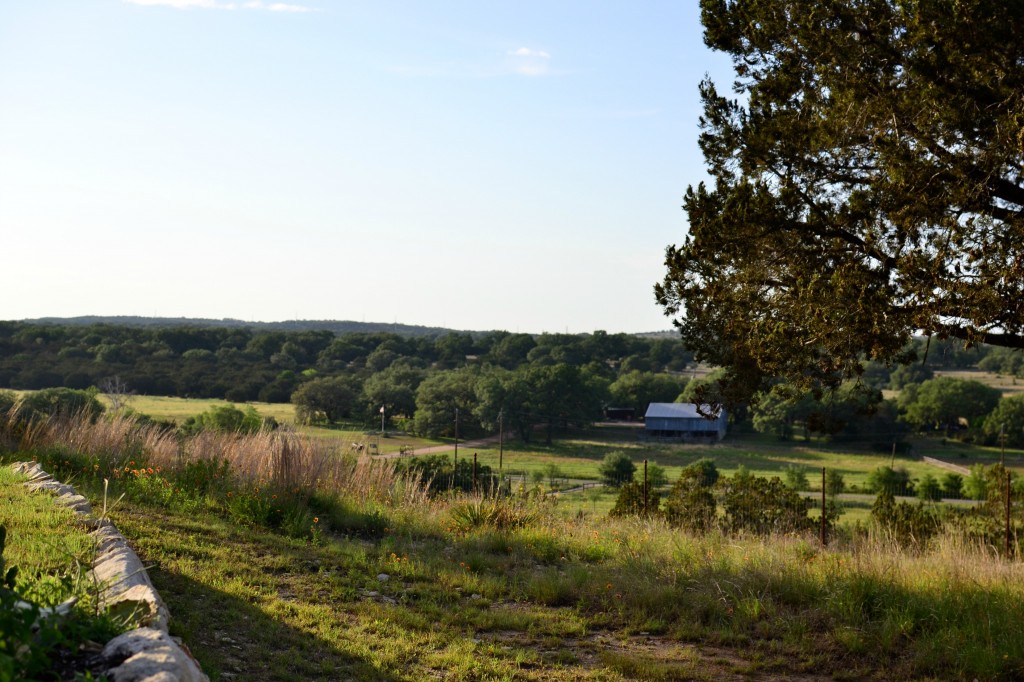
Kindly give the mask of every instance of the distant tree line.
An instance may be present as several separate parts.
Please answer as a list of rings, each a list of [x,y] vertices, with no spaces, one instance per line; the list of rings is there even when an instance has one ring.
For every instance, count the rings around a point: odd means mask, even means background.
[[[463,433],[496,429],[500,419],[527,438],[536,424],[544,425],[547,436],[557,427],[585,423],[600,417],[602,407],[616,401],[641,415],[650,401],[674,401],[686,385],[680,374],[693,359],[677,338],[595,332],[591,334],[449,333],[437,336],[413,336],[382,332],[337,334],[326,330],[262,331],[239,327],[144,327],[124,325],[65,325],[0,322],[0,388],[36,390],[53,387],[84,389],[117,377],[130,391],[141,394],[224,399],[234,402],[296,402],[300,420],[330,424],[344,419],[375,423],[383,407],[385,421],[432,435],[450,435],[454,429],[454,410],[460,409]]]
[[[774,434],[783,440],[820,435],[842,438],[860,438],[892,443],[913,431],[991,445],[1024,446],[1024,395],[1003,396],[1001,390],[963,376],[936,376],[936,370],[978,369],[1018,377],[1022,367],[1022,352],[986,346],[965,349],[961,342],[916,339],[906,350],[906,356],[920,359],[911,363],[888,366],[874,362],[863,363],[860,377],[817,395],[806,389],[800,390],[783,381],[756,395],[749,408],[752,428],[760,432]],[[716,387],[712,384],[705,393],[713,396]],[[883,390],[890,391],[890,399],[883,398]]]

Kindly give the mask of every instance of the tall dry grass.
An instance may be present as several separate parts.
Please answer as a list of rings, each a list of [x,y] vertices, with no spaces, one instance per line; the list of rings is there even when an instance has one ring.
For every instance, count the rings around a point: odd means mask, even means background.
[[[25,420],[19,410],[13,408],[0,418],[0,440],[7,448],[29,453],[56,451],[88,457],[112,470],[125,467],[132,463],[173,470],[194,462],[227,462],[233,475],[243,482],[274,486],[284,490],[331,493],[361,502],[374,501],[396,506],[422,504],[427,501],[427,487],[419,477],[397,472],[394,462],[351,457],[336,444],[323,439],[314,439],[287,431],[262,431],[251,435],[205,431],[194,436],[182,438],[173,431],[140,421],[133,416],[115,413],[93,421],[83,415]]]

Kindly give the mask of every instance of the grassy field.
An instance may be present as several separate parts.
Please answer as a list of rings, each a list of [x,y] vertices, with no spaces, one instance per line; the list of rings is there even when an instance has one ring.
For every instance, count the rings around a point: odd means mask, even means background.
[[[1001,390],[1004,395],[1014,395],[1024,390],[1024,381],[1011,375],[1006,375],[978,370],[941,370],[935,372],[935,376],[945,376],[960,379],[977,381]]]
[[[514,440],[506,442],[501,459],[505,473],[528,481],[534,472],[544,472],[549,465],[557,466],[565,480],[562,485],[598,481],[600,461],[610,452],[624,451],[642,468],[644,458],[665,468],[669,481],[674,481],[686,465],[705,457],[713,460],[723,476],[731,476],[742,466],[758,476],[781,476],[787,466],[804,467],[811,490],[820,490],[820,468],[835,469],[843,475],[849,491],[860,491],[872,469],[889,465],[906,468],[914,479],[930,473],[937,478],[946,472],[920,460],[922,454],[966,467],[974,463],[992,464],[1000,461],[1000,449],[938,439],[916,439],[912,457],[890,455],[871,451],[862,445],[830,442],[822,440],[781,442],[773,437],[757,434],[728,437],[721,443],[711,445],[651,444],[639,440],[641,429],[634,426],[604,425],[558,438],[552,445],[544,445],[538,437],[531,443]],[[444,443],[402,435],[381,438],[378,433],[343,427],[334,428],[298,427],[299,432],[318,438],[337,440],[341,451],[351,451],[351,443],[374,444],[382,455],[397,453],[404,447],[428,447],[445,445],[450,456],[454,449],[450,441]],[[227,401],[145,396],[132,397],[131,408],[157,418],[179,421]],[[582,513],[605,515],[615,503],[615,490],[590,490],[561,495],[558,510],[567,515]],[[461,444],[459,457],[471,458],[475,452],[480,463],[498,470],[500,453],[496,444],[476,446]],[[842,523],[848,525],[869,520],[870,500],[845,499]],[[289,425],[294,423],[294,405],[287,404],[251,403],[259,413]],[[1024,470],[1024,451],[1008,450],[1004,458],[1011,469]]]
[[[611,519],[599,512],[563,514],[564,501],[532,494],[492,500],[464,496],[428,498],[414,482],[395,474],[387,461],[341,460],[318,439],[206,433],[184,441],[156,429],[137,428],[129,419],[44,423],[21,434],[24,457],[34,454],[97,501],[107,478],[115,496],[126,495],[110,514],[135,547],[174,615],[171,632],[183,638],[215,681],[321,679],[408,681],[429,679],[623,682],[627,680],[1021,679],[1024,667],[1024,564],[999,557],[990,547],[951,533],[927,545],[899,547],[883,532],[837,534],[826,548],[810,534],[688,534],[657,519]],[[576,436],[592,465],[606,448],[623,446],[610,430]],[[569,443],[536,450],[536,456],[559,457]]]
[[[278,422],[303,434],[322,439],[336,440],[342,449],[350,450],[353,443],[374,446],[380,454],[398,453],[404,447],[423,447],[438,444],[434,441],[388,431],[383,437],[378,430],[367,430],[357,424],[342,424],[330,427],[295,425],[295,405],[288,403],[270,403],[252,402],[235,406],[242,408],[252,406],[262,417],[272,417]],[[224,400],[185,398],[162,396],[132,396],[127,403],[131,409],[156,419],[172,421],[179,424],[189,417],[197,415],[214,407],[234,404]],[[106,396],[100,395],[99,400],[109,407],[110,401]]]
[[[315,540],[290,538],[256,525],[237,523],[209,509],[162,507],[133,497],[117,507],[111,516],[152,569],[151,576],[173,613],[172,633],[184,638],[213,680],[509,680],[622,682],[647,680],[1013,679],[1024,670],[1024,635],[1016,625],[1024,615],[1024,569],[963,545],[942,545],[922,554],[870,543],[823,549],[804,538],[692,537],[653,522],[560,515],[539,500],[522,504],[522,522],[507,526],[473,522],[474,500],[441,500],[425,505],[375,507],[375,520],[341,533],[328,529]]]

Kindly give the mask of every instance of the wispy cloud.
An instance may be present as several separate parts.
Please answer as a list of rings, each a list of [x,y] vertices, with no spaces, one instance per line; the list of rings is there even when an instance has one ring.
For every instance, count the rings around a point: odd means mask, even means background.
[[[216,0],[122,0],[126,3],[143,6],[157,6],[170,7],[176,9],[202,9],[235,10],[239,9],[258,10],[276,12],[298,13],[316,11],[307,6],[285,3],[270,3],[259,1],[253,1],[240,3],[232,2],[223,2]]]
[[[511,68],[517,74],[534,77],[548,75],[550,71],[550,65],[551,55],[547,51],[525,47],[521,47],[508,53]]]
[[[414,65],[394,65],[386,68],[391,73],[412,77],[429,77],[479,79],[503,77],[514,75],[532,77],[562,75],[570,72],[552,70],[551,65],[552,55],[546,50],[521,47],[520,48],[493,53],[481,58],[431,63],[422,61]]]
[[[274,12],[279,12],[300,13],[314,11],[310,8],[306,6],[282,3],[247,2],[245,8],[254,9],[263,9]]]

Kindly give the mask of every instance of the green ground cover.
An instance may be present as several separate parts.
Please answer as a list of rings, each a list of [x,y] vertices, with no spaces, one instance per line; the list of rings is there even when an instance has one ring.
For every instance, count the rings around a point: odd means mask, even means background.
[[[50,680],[53,673],[68,675],[77,670],[95,642],[105,642],[129,628],[130,622],[109,617],[97,608],[97,586],[87,575],[95,556],[95,543],[74,512],[56,503],[52,495],[45,492],[31,492],[23,485],[26,479],[6,466],[0,466],[0,570],[0,680]],[[60,615],[42,616],[42,611],[62,604],[70,604],[70,609]],[[4,580],[13,567],[10,582]]]
[[[903,549],[872,533],[840,535],[825,549],[810,535],[691,535],[654,520],[612,519],[601,513],[562,514],[563,503],[531,495],[495,501],[462,496],[428,499],[387,473],[387,462],[329,472],[316,447],[272,435],[201,437],[192,444],[156,439],[125,424],[121,431],[102,421],[29,433],[46,465],[98,501],[106,477],[122,500],[111,515],[142,557],[175,616],[171,632],[183,637],[214,679],[490,680],[855,679],[1018,679],[1024,671],[1024,565],[952,535]],[[601,448],[616,445],[599,432],[583,458],[593,462]],[[197,456],[227,456],[226,465]]]
[[[1014,624],[1024,616],[1021,567],[955,545],[941,546],[922,555],[870,544],[823,549],[803,538],[692,537],[653,522],[562,516],[538,501],[522,503],[520,521],[505,525],[486,522],[472,500],[454,500],[411,509],[377,509],[382,519],[339,534],[328,529],[315,540],[291,538],[258,526],[239,524],[212,511],[184,512],[135,500],[114,510],[113,517],[147,562],[158,567],[151,576],[176,616],[171,631],[185,639],[213,679],[481,680],[486,679],[552,680],[795,679],[811,673],[845,679],[894,674],[917,679],[998,679],[1024,670],[1024,636]]]

